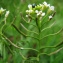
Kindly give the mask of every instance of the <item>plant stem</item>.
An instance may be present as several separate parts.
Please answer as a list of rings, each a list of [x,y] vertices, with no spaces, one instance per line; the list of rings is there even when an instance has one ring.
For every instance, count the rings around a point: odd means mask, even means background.
[[[39,32],[39,49],[40,51],[41,41],[41,29]]]
[[[19,33],[25,37],[29,37],[39,40],[38,38],[31,36],[27,35],[21,31],[13,24],[11,24]]]
[[[41,21],[38,21],[38,25],[36,26],[38,26],[39,36],[39,50],[40,52],[41,40]]]
[[[38,50],[39,52],[37,56],[37,60],[39,61],[39,56],[38,55],[40,54],[40,50],[41,42],[41,25],[40,21],[36,18],[36,23],[38,31],[38,40],[39,38],[38,43]]]

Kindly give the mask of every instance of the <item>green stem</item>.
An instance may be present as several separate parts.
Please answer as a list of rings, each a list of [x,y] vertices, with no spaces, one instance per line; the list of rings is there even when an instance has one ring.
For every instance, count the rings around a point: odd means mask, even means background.
[[[41,49],[50,48],[57,48],[57,47],[62,45],[63,43],[63,41],[53,46],[45,46],[40,48],[41,51]]]
[[[29,37],[39,40],[38,38],[31,36],[27,35],[21,31],[13,24],[11,24],[19,33],[25,37]]]
[[[38,54],[37,58],[39,58],[40,55],[45,55],[50,56],[59,52],[63,49],[63,47],[62,47],[58,49],[57,50],[47,54],[48,53],[42,53]]]
[[[40,51],[41,41],[41,21],[39,21],[39,49]]]
[[[24,60],[28,59],[20,52],[20,54]]]
[[[31,48],[26,48],[20,47],[15,44],[10,40],[3,34],[0,35],[7,40],[10,44],[16,48],[23,50],[33,50],[37,52],[40,52],[38,50]]]
[[[39,55],[40,54],[40,50],[41,42],[41,21],[39,21],[36,17],[36,24],[39,32],[38,39],[39,39],[38,42],[38,49],[39,53],[37,54]],[[38,62],[39,60],[39,56],[38,56],[37,57]]]
[[[40,33],[39,31],[39,49],[40,49],[41,42],[40,44],[41,41],[40,38],[41,38]]]
[[[22,23],[20,23],[21,25],[26,31],[37,34],[38,36],[38,33],[33,31],[28,30]]]
[[[47,37],[56,35],[60,33],[63,29],[63,28],[61,29],[57,32],[52,34],[49,34],[45,36],[42,38],[41,39],[41,40]]]
[[[2,32],[0,34],[2,34],[4,26],[6,25],[6,20],[5,19],[2,21],[4,24],[2,26],[0,31]]]
[[[25,18],[22,16],[21,17],[25,23],[32,25],[37,28],[37,26],[31,23],[27,22]]]

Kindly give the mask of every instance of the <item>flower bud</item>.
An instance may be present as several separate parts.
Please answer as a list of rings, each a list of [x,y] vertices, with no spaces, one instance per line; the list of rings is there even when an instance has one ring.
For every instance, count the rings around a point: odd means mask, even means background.
[[[50,6],[47,13],[50,14],[52,14],[54,11],[54,6]]]
[[[0,14],[1,14],[7,9],[0,8]]]
[[[6,11],[5,18],[7,18],[9,14],[9,11]]]
[[[28,6],[29,10],[32,10],[32,5],[30,3]]]

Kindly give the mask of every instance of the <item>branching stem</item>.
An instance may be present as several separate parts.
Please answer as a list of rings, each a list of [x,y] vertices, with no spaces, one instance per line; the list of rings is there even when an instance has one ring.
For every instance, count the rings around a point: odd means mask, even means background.
[[[29,37],[39,40],[38,38],[31,36],[25,34],[21,31],[13,24],[11,24],[19,33],[25,37]]]

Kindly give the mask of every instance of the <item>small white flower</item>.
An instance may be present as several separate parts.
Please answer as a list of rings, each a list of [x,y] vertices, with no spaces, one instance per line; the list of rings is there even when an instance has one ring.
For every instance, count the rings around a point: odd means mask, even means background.
[[[45,12],[44,14],[43,12],[41,16],[45,16]]]
[[[38,16],[42,14],[42,11],[38,11],[37,13],[37,17]]]
[[[41,11],[38,11],[37,15],[38,17],[41,13]]]
[[[35,13],[38,13],[38,10],[36,10]]]
[[[1,14],[7,9],[3,9],[1,6],[0,10],[0,14]]]
[[[54,6],[50,6],[50,10],[54,11]]]
[[[9,14],[9,11],[6,11],[5,18],[7,18]]]
[[[3,12],[7,9],[3,9],[2,6],[0,10]]]
[[[29,13],[32,13],[33,11],[34,10],[29,10]]]
[[[32,10],[26,10],[26,13],[32,13],[34,11]]]
[[[25,16],[28,17],[28,15]]]
[[[43,4],[46,6],[48,6],[47,2],[44,1]]]
[[[46,5],[49,7],[50,7],[50,4]]]
[[[30,3],[28,6],[29,9],[32,9],[32,5]]]
[[[41,14],[37,13],[37,17],[38,16]]]
[[[50,7],[50,4],[47,4],[47,2],[43,2],[43,3],[46,7]]]
[[[38,11],[41,13],[42,13],[42,11]]]
[[[49,18],[50,19],[53,17],[50,15]]]
[[[30,10],[26,10],[27,14],[29,11]]]
[[[37,15],[38,16],[42,13],[38,12]]]

